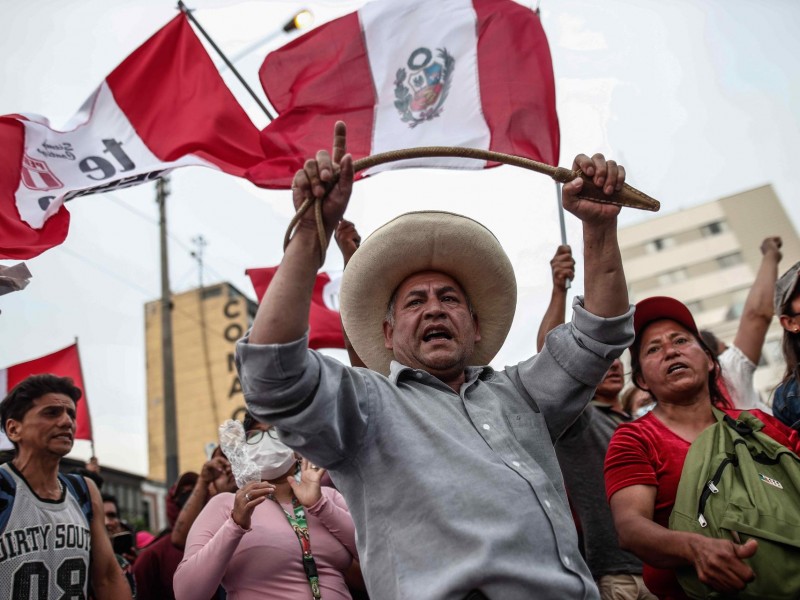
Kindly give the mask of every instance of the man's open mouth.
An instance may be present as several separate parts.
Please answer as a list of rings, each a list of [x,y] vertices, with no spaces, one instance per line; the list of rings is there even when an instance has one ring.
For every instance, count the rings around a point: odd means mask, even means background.
[[[452,340],[452,335],[448,331],[444,330],[434,329],[436,330],[431,330],[425,333],[422,338],[424,342],[429,342],[435,340]]]

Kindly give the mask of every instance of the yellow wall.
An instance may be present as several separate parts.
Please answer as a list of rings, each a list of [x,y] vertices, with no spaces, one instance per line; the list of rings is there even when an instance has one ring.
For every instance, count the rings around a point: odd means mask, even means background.
[[[178,440],[179,472],[199,471],[205,459],[205,446],[209,443],[216,443],[218,426],[223,421],[233,417],[245,406],[233,360],[235,343],[245,332],[249,325],[248,300],[230,285],[223,283],[173,296],[172,322]],[[148,478],[163,481],[165,477],[161,335],[161,306],[159,301],[145,305],[149,468]]]

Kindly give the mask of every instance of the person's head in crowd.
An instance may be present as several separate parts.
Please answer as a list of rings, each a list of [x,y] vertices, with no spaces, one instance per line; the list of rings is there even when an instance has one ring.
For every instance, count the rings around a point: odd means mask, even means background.
[[[76,404],[82,396],[81,390],[73,383],[72,379],[49,374],[31,375],[15,386],[0,403],[0,425],[18,454],[20,449],[20,442],[29,443],[32,447],[63,456],[71,451],[74,439]]]
[[[674,400],[681,393],[688,395],[698,392],[705,384],[708,388],[708,394],[713,405],[730,408],[730,403],[723,394],[718,383],[719,364],[715,356],[702,339],[689,309],[681,302],[672,297],[651,297],[637,303],[634,318],[635,341],[630,349],[631,357],[632,381],[639,388],[650,393],[657,403],[666,400],[662,396],[668,395]],[[668,354],[679,354],[679,359],[666,360]]]
[[[783,352],[786,363],[786,370],[783,381],[788,381],[792,376],[799,377],[798,366],[800,362],[800,262],[798,262],[779,278],[776,284],[775,297],[775,311],[784,330],[783,339]]]
[[[105,520],[106,531],[111,535],[121,533],[124,529],[120,516],[118,500],[115,495],[103,493],[102,497]]]
[[[779,278],[776,284],[774,302],[774,307],[783,330],[782,348],[786,366],[782,380],[777,388],[773,397],[772,409],[775,417],[788,426],[800,430],[800,403],[798,389],[800,382],[800,262],[798,262]]]
[[[615,359],[601,382],[597,387],[595,393],[595,399],[612,403],[617,402],[620,393],[624,386],[624,371],[622,363],[620,359]]]
[[[388,375],[391,361],[395,360],[407,367],[422,369],[452,387],[459,387],[467,366],[486,365],[493,359],[504,342],[513,319],[517,296],[516,281],[511,263],[499,242],[487,228],[470,218],[445,212],[430,211],[402,215],[385,224],[370,236],[353,256],[343,275],[341,305],[343,323],[354,348],[368,368]]]
[[[140,550],[146,547],[156,539],[154,535],[148,531],[142,530],[137,532],[136,531],[135,540],[136,549]]]
[[[637,417],[643,416],[647,412],[653,407],[654,401],[649,392],[641,389],[635,385],[631,385],[622,393],[621,400],[623,410],[630,415]]]
[[[196,472],[184,472],[178,479],[169,489],[166,498],[166,512],[169,529],[173,527],[184,505],[190,496],[199,476]]]
[[[219,493],[226,492],[235,492],[237,488],[236,482],[234,477],[228,460],[220,446],[216,446],[212,452],[209,461],[211,463],[217,463],[215,467],[217,475],[208,485],[208,490],[209,496],[213,496]]]
[[[727,349],[727,345],[717,337],[714,333],[709,330],[700,330],[699,333],[700,337],[704,343],[712,352],[717,357]]]

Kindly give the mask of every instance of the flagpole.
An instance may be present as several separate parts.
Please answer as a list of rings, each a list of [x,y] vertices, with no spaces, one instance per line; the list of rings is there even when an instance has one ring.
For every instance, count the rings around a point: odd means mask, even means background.
[[[88,402],[87,398],[86,387],[87,389],[86,380],[82,368],[82,364],[80,360],[80,353],[78,343],[78,338],[76,335],[74,339],[78,358],[78,364],[79,372],[83,386],[83,401]],[[92,457],[96,457],[93,428],[91,426],[91,418],[88,405],[88,403],[86,405],[86,413],[89,417],[89,421],[91,434],[90,445],[91,453]]]
[[[557,198],[557,202],[559,219],[561,239],[561,245],[568,245],[566,232],[564,211],[563,207],[561,185],[559,182],[555,182],[555,186]],[[571,288],[571,279],[565,279],[565,287],[567,290]]]
[[[184,4],[182,0],[178,0],[178,8],[187,15],[189,19],[197,28],[217,53],[223,60],[227,67],[231,70],[265,114],[270,121],[273,121],[275,117],[271,113],[227,57],[217,45],[193,15],[191,10]]]

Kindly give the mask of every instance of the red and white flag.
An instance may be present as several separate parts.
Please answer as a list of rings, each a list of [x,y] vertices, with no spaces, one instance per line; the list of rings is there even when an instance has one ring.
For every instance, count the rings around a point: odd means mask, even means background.
[[[339,292],[342,273],[318,273],[313,291],[309,315],[309,347],[314,349],[327,348],[345,348],[339,309]],[[250,278],[260,303],[272,279],[276,273],[279,267],[252,268],[245,271]]]
[[[70,377],[76,387],[80,388],[83,394],[76,406],[76,426],[75,439],[92,440],[92,427],[83,380],[78,348],[77,343],[56,352],[30,361],[10,366],[4,369],[0,369],[0,398],[4,398],[15,386],[29,376],[39,374],[51,374],[63,377]],[[0,450],[13,447],[4,434],[0,431]]]
[[[552,64],[546,36],[536,13],[512,0],[381,0],[364,5],[359,11],[327,23],[268,55],[260,70],[261,84],[279,116],[262,131],[261,140],[266,159],[249,170],[247,177],[261,187],[288,188],[295,171],[320,148],[330,148],[334,121],[342,119],[348,126],[348,149],[355,159],[385,151],[422,146],[456,146],[486,149],[518,155],[555,165],[559,155],[559,135]],[[360,173],[360,178],[384,169],[417,166],[457,168],[482,168],[496,165],[470,159],[444,158],[395,162]]]
[[[202,165],[242,177],[246,169],[263,158],[257,130],[222,79],[182,12],[123,61],[101,84],[62,131],[52,129],[46,117],[20,114],[0,116],[0,258],[28,259],[64,241],[70,220],[63,201],[80,196],[146,183],[179,166]]]

